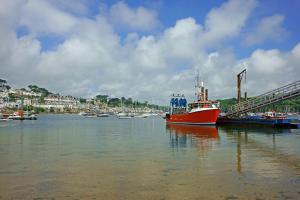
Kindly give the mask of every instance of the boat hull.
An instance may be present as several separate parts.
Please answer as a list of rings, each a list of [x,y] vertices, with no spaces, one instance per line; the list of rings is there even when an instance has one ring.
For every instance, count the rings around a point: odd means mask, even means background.
[[[173,114],[166,117],[166,122],[168,123],[181,124],[185,124],[204,125],[212,125],[216,124],[217,119],[220,112],[220,109],[212,109],[208,110],[203,110],[195,112],[189,113]]]

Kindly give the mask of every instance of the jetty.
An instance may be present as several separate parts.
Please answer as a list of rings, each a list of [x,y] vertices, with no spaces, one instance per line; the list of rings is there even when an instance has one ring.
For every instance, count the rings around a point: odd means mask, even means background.
[[[241,102],[241,82],[244,75],[246,79],[246,70],[244,70],[237,75],[237,104],[233,105],[229,110],[224,116],[218,118],[217,124],[227,125],[225,124],[255,124],[268,125],[273,127],[288,128],[299,128],[299,123],[295,122],[291,119],[281,117],[271,116],[262,117],[256,116],[247,116],[247,113],[252,112],[265,107],[282,101],[300,96],[300,80],[294,82],[278,88],[267,92],[252,98],[247,99],[247,94],[245,91],[245,100]]]

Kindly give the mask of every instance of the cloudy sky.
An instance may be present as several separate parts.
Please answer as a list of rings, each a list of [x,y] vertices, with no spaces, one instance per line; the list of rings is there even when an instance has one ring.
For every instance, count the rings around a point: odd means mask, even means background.
[[[167,104],[170,93],[185,93],[189,99],[193,98],[196,72],[199,68],[201,77],[209,91],[210,98],[228,98],[236,95],[236,73],[247,67],[247,82],[244,87],[251,96],[297,80],[300,76],[300,31],[299,20],[300,0],[227,0],[202,1],[196,0],[129,0],[125,1],[99,0],[0,0],[0,78],[6,79],[10,85],[16,88],[36,84],[53,92],[80,97],[92,97],[98,94],[107,94],[113,97],[124,96],[160,104]]]

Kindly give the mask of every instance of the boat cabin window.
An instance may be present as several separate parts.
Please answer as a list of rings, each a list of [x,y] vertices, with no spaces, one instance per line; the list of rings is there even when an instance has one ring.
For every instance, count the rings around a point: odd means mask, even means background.
[[[196,108],[208,108],[212,106],[211,103],[204,102],[206,103],[202,102],[204,103],[200,102],[202,103],[193,103],[189,104],[189,108],[190,110]]]

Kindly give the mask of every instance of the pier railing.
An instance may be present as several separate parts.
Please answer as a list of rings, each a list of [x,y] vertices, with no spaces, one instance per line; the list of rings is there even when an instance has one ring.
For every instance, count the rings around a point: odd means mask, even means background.
[[[230,109],[226,116],[237,116],[241,114],[255,110],[266,106],[272,104],[294,97],[299,96],[300,94],[300,80],[297,81],[292,83],[273,90],[260,95],[249,99],[233,106]]]

